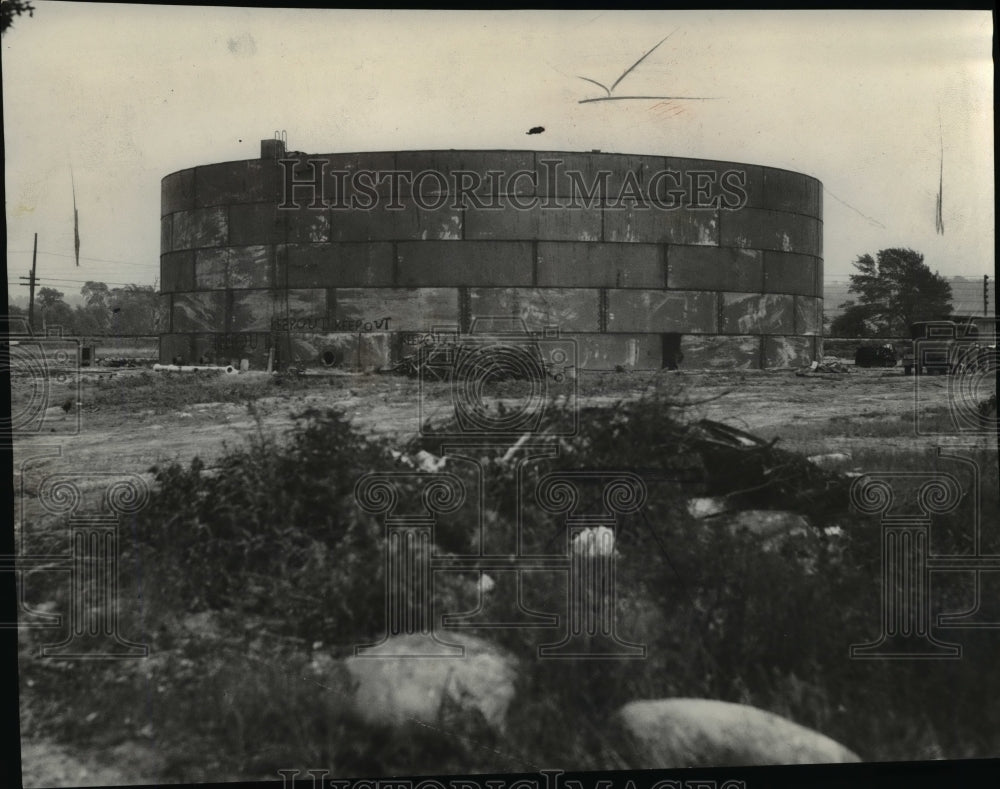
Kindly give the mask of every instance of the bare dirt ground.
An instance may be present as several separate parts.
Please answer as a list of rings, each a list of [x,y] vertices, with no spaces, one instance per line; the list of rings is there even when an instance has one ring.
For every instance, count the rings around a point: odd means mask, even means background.
[[[15,443],[15,488],[17,521],[31,520],[39,511],[35,497],[39,480],[55,471],[143,475],[151,482],[150,468],[173,462],[185,464],[198,455],[208,467],[229,448],[240,445],[260,430],[280,436],[294,424],[293,415],[312,407],[341,409],[364,431],[403,441],[418,432],[422,419],[446,419],[452,412],[452,391],[448,384],[434,384],[425,390],[423,408],[419,407],[420,392],[416,381],[391,376],[347,374],[295,381],[281,388],[261,374],[227,376],[189,387],[178,376],[162,384],[177,389],[177,404],[173,408],[147,395],[159,386],[152,372],[132,369],[117,371],[113,382],[108,373],[88,372],[81,377],[79,427],[73,413],[55,406],[65,393],[53,392],[42,430]],[[939,435],[951,409],[970,407],[956,399],[954,382],[946,377],[907,378],[899,369],[855,369],[826,377],[799,377],[792,371],[675,372],[582,375],[576,384],[579,409],[635,398],[659,386],[690,403],[689,416],[726,422],[808,455],[839,452],[853,456],[846,467],[862,470],[872,454],[923,452],[957,439]],[[59,743],[25,739],[22,745],[25,786],[141,783],[156,773],[155,759],[141,743],[122,745],[104,754],[79,754]],[[124,382],[138,375],[146,383],[129,389]],[[932,428],[930,436],[917,433],[922,419]],[[978,437],[978,446],[988,446],[989,437]],[[240,386],[253,406],[241,401]],[[23,462],[30,471],[19,475]]]
[[[309,408],[333,408],[344,411],[364,431],[404,439],[417,433],[422,418],[445,419],[453,412],[451,385],[436,383],[425,388],[423,409],[418,408],[418,382],[391,376],[349,375],[321,378],[289,392],[276,387],[253,399],[257,417],[242,402],[189,402],[168,410],[131,400],[126,389],[117,400],[105,396],[99,404],[90,403],[95,375],[86,375],[81,388],[82,409],[77,430],[74,418],[53,407],[40,432],[15,443],[15,464],[54,445],[62,446],[60,464],[97,471],[142,473],[152,466],[174,461],[185,463],[197,455],[207,462],[261,429],[280,434],[293,424],[292,415]],[[927,435],[918,435],[914,414],[946,413],[950,405],[967,410],[970,404],[956,401],[952,379],[942,376],[916,378],[903,376],[899,369],[852,369],[847,373],[820,378],[796,376],[793,371],[763,371],[596,374],[581,376],[576,388],[579,409],[635,398],[658,386],[691,403],[690,417],[720,420],[770,439],[778,436],[783,447],[807,453],[844,452],[871,446],[874,438],[882,449],[927,449],[948,439],[940,428]],[[241,383],[244,376],[220,376],[219,387]],[[121,379],[144,374],[139,369],[118,372]]]

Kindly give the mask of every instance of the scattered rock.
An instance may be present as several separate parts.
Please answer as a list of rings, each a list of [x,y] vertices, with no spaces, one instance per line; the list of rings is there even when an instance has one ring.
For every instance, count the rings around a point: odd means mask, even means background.
[[[779,540],[792,536],[814,536],[814,531],[808,520],[803,516],[797,513],[777,510],[743,510],[735,513],[726,523],[732,532],[747,531],[768,541]]]
[[[845,453],[836,452],[832,453],[813,455],[808,457],[807,460],[820,468],[837,468],[851,461],[852,455]]]
[[[348,658],[344,663],[356,687],[353,698],[357,714],[371,725],[399,726],[411,722],[438,725],[486,726],[497,733],[503,733],[508,709],[515,692],[515,660],[495,646],[479,638],[449,631],[441,640],[463,645],[465,654],[460,657],[436,657],[432,653],[441,646],[418,635],[392,637],[366,656]]]
[[[826,736],[781,717],[750,706],[705,699],[666,699],[631,702],[617,711],[613,719],[628,766],[633,769],[670,769],[674,768],[858,762],[859,756]]]
[[[725,500],[720,497],[704,497],[700,498],[693,498],[688,501],[687,509],[690,515],[697,519],[701,519],[717,515],[725,511],[727,507]]]
[[[446,465],[447,457],[437,457],[425,450],[421,450],[416,453],[415,458],[418,468],[422,471],[436,473]]]
[[[478,588],[481,595],[487,594],[495,588],[496,583],[492,577],[485,573],[482,573],[478,582]]]
[[[599,526],[582,529],[574,536],[570,544],[571,552],[593,558],[613,555],[615,551],[615,536],[614,531],[604,526]]]

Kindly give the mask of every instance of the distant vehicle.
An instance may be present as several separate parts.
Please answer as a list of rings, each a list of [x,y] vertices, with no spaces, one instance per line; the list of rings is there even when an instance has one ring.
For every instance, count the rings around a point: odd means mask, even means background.
[[[910,331],[911,341],[905,349],[903,355],[903,368],[906,375],[914,374],[919,375],[949,374],[977,369],[986,364],[990,364],[996,350],[995,319],[970,317],[953,320],[921,321],[911,324]]]
[[[856,351],[854,360],[855,366],[868,368],[873,367],[892,367],[896,365],[897,361],[897,356],[896,351],[891,343],[879,345],[863,345],[858,347]]]

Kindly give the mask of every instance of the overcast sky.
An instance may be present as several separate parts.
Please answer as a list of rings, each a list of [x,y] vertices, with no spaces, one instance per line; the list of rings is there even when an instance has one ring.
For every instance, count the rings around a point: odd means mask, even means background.
[[[828,12],[364,11],[146,6],[35,1],[35,18],[20,17],[2,39],[9,282],[30,268],[33,232],[39,233],[39,276],[153,284],[158,275],[160,178],[173,171],[199,164],[259,157],[259,140],[286,129],[290,149],[313,152],[465,148],[607,151],[744,161],[805,172],[824,182],[825,270],[829,278],[844,280],[856,255],[891,246],[913,247],[941,274],[980,276],[994,271],[993,97],[992,20],[989,11]],[[671,32],[671,37],[624,80],[615,93],[719,97],[709,102],[623,101],[578,104],[603,92],[578,74],[609,85],[644,52]],[[81,266],[73,265],[71,165],[80,217]],[[941,140],[944,146],[943,236],[934,231]],[[532,126],[545,126],[544,135],[525,136]],[[66,282],[58,288],[74,294],[80,285]]]

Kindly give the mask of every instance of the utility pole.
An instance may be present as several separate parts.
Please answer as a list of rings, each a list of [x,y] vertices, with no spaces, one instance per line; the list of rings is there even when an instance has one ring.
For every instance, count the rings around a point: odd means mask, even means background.
[[[29,314],[28,316],[29,330],[34,332],[34,298],[36,275],[37,245],[37,232],[34,235],[34,243],[32,263],[29,280]]]

